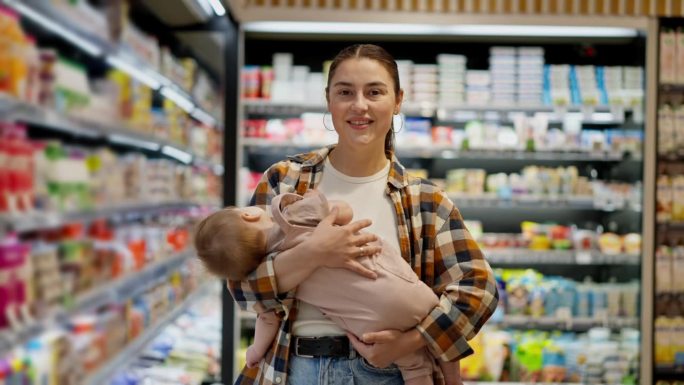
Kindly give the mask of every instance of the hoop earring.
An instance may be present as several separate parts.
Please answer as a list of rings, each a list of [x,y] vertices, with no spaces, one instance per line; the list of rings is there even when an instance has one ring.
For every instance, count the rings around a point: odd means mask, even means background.
[[[394,129],[394,118],[392,121],[392,131],[396,134],[400,132],[404,127],[405,123],[405,119],[404,119],[403,115],[399,114],[399,115],[401,118],[401,125],[399,129],[397,130]]]
[[[335,128],[331,129],[330,130],[326,124],[326,115],[331,113],[328,111],[326,111],[323,116],[322,122],[324,127],[327,131],[329,131],[333,132]]]

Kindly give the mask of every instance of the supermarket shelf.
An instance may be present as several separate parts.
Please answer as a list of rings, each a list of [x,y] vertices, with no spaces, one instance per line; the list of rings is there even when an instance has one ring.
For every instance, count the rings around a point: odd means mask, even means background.
[[[584,317],[563,318],[555,317],[541,317],[519,316],[508,315],[500,322],[493,322],[490,324],[504,328],[528,330],[554,330],[580,332],[585,332],[594,327],[604,327],[616,330],[624,328],[639,328],[639,318],[625,318],[623,317],[599,319]]]
[[[676,379],[674,378],[680,379],[684,378],[684,364],[679,366],[654,366],[654,370],[656,378],[671,379]]]
[[[81,28],[72,20],[58,12],[50,2],[38,0],[0,0],[0,1],[24,16],[94,57],[100,57],[109,64],[127,73],[155,90],[161,90],[161,94],[179,106],[196,119],[206,124],[221,127],[220,121],[201,108],[187,91],[163,75],[139,58],[132,52],[117,44],[112,43]]]
[[[613,212],[623,210],[640,211],[640,209],[628,207],[616,207],[608,205],[597,205],[591,197],[575,196],[554,198],[546,197],[522,196],[512,197],[512,199],[504,199],[494,196],[469,196],[450,194],[450,198],[460,207],[495,208],[519,208],[530,209],[553,210],[574,210],[597,211]]]
[[[51,325],[66,323],[70,316],[98,308],[109,303],[117,302],[136,295],[159,279],[168,276],[170,272],[177,270],[180,265],[195,255],[193,251],[186,251],[174,255],[166,259],[147,266],[140,271],[94,288],[76,297],[72,306],[68,308],[61,307],[51,310],[41,319],[18,332],[9,333],[9,332],[0,333],[0,358],[7,354],[13,347],[21,345],[44,332]]]
[[[621,254],[613,255],[603,254],[596,251],[550,250],[541,251],[525,249],[513,249],[504,248],[500,249],[487,249],[483,250],[486,259],[493,265],[519,265],[542,264],[602,265],[639,265],[641,262],[641,256],[637,254]]]
[[[61,213],[53,212],[39,212],[15,214],[6,214],[0,215],[0,230],[20,232],[27,232],[58,227],[68,223],[77,222],[85,222],[100,218],[108,218],[116,216],[121,216],[132,215],[137,217],[148,214],[153,214],[173,210],[185,209],[193,207],[200,206],[200,204],[186,201],[179,201],[175,202],[155,202],[132,204],[117,205],[89,210]]]
[[[461,150],[446,146],[408,146],[397,143],[397,152],[400,157],[455,159],[459,158],[480,159],[490,159],[544,161],[582,162],[619,162],[627,160],[635,160],[640,161],[639,157],[614,152],[600,151],[589,152],[576,150],[572,151],[566,150],[542,151],[531,152],[514,150]],[[242,144],[251,152],[281,153],[286,152],[300,152],[310,149],[322,147],[331,143],[297,143],[290,141],[275,141],[258,138],[241,138]]]
[[[0,114],[6,118],[52,130],[93,139],[101,139],[111,143],[152,151],[156,151],[167,157],[175,159],[183,163],[212,167],[216,173],[222,166],[195,154],[188,148],[172,142],[126,128],[124,124],[114,125],[95,122],[73,117],[68,117],[55,111],[13,99],[9,96],[0,94]]]
[[[464,385],[530,385],[534,383],[528,382],[494,382],[464,381]],[[561,383],[564,385],[585,385],[587,384],[577,383]],[[547,385],[549,384],[538,382],[535,384],[542,385]],[[603,385],[601,384],[595,384],[598,385]]]
[[[132,297],[144,290],[156,281],[161,278],[167,277],[170,273],[176,271],[182,264],[195,256],[194,250],[190,250],[173,255],[173,256],[145,267],[140,271],[91,290],[77,297],[73,309],[68,312],[72,314],[75,313],[83,312],[100,307],[108,303],[118,302],[123,299]]]
[[[547,112],[552,113],[575,112],[582,112],[583,106],[556,107],[547,105],[475,105],[461,104],[453,105],[425,102],[406,102],[402,104],[402,112],[408,115],[416,115],[430,117],[435,115],[435,113],[446,114],[463,111],[468,112],[497,112],[501,113],[516,112]],[[327,107],[324,103],[308,102],[275,101],[263,99],[242,99],[242,103],[248,113],[259,114],[299,114],[307,112],[323,112],[327,111]],[[611,106],[594,106],[591,112],[611,112]]]
[[[676,221],[674,222],[662,222],[657,224],[661,229],[668,230],[684,231],[684,221]]]
[[[156,323],[147,329],[121,351],[108,361],[94,373],[87,377],[83,383],[86,385],[98,385],[107,384],[107,381],[121,369],[129,365],[143,350],[154,338],[160,334],[162,330],[174,321],[181,315],[193,304],[200,298],[206,294],[208,290],[208,285],[203,285],[184,299],[182,303],[165,315]]]

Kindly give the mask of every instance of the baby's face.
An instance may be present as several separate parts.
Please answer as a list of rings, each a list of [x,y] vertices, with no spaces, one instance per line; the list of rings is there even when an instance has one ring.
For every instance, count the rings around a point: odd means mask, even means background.
[[[265,211],[258,207],[254,206],[249,206],[240,209],[243,221],[251,225],[256,227],[262,231],[267,231],[273,226],[273,222],[269,215]]]

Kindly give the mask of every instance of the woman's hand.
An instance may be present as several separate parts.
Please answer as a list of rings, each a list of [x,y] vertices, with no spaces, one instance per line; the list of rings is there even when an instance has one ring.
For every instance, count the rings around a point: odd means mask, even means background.
[[[337,216],[337,209],[333,208],[329,216],[323,219],[309,236],[305,240],[294,247],[280,253],[274,259],[274,269],[278,293],[283,293],[294,289],[320,267],[345,268],[369,278],[374,279],[378,276],[374,271],[361,264],[357,259],[363,256],[370,256],[380,251],[380,246],[370,246],[366,244],[377,239],[375,235],[367,233],[359,234],[360,230],[371,225],[371,220],[361,220],[342,226],[333,225]]]
[[[386,330],[378,332],[366,333],[360,339],[350,333],[347,333],[349,339],[356,350],[362,356],[372,365],[378,368],[386,368],[397,360],[424,347],[426,343],[424,339],[418,330],[414,328],[406,332],[402,332],[398,330]]]
[[[381,251],[381,246],[369,246],[368,243],[377,240],[377,236],[369,233],[360,233],[361,230],[371,225],[371,221],[367,219],[357,221],[341,226],[334,226],[338,213],[338,208],[334,207],[328,216],[321,221],[308,239],[304,242],[310,251],[310,255],[317,259],[318,267],[345,268],[366,277],[374,279],[378,276],[374,271],[359,263],[358,258],[371,256]]]

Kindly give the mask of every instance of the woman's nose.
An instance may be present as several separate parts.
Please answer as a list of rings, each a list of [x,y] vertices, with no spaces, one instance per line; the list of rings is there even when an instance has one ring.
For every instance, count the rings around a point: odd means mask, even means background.
[[[352,108],[356,110],[358,110],[365,111],[368,107],[367,101],[363,95],[358,95],[354,100],[352,104]]]

